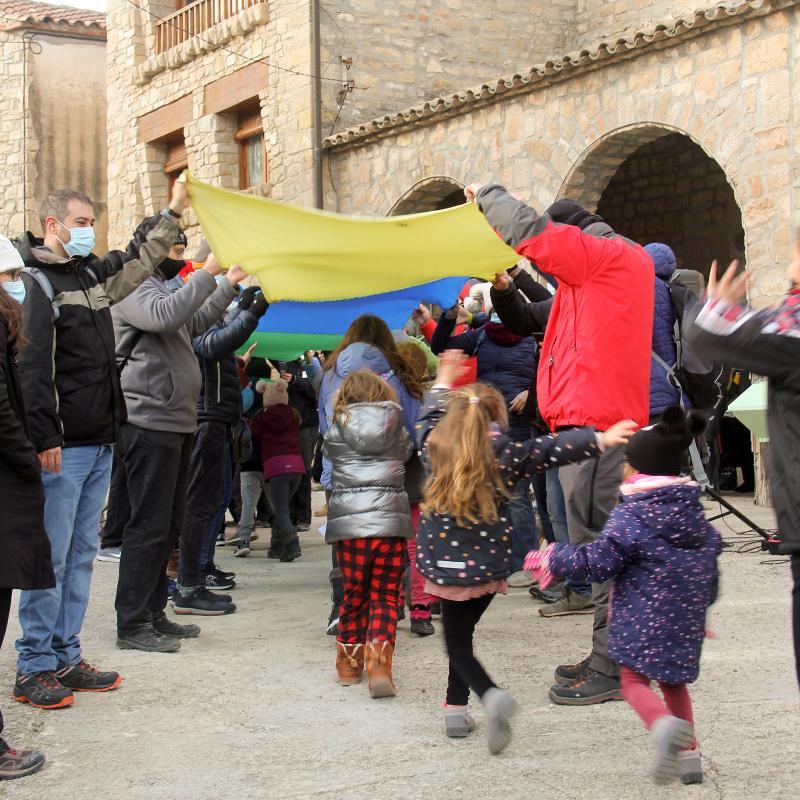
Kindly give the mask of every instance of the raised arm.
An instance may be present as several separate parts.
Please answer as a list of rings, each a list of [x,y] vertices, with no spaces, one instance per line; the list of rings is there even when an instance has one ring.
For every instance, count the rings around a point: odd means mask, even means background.
[[[198,336],[193,341],[193,349],[202,357],[211,360],[219,360],[229,356],[245,344],[258,325],[269,304],[261,293],[246,309],[241,309],[229,323],[220,328],[213,328]]]
[[[452,336],[457,322],[455,315],[450,316],[452,309],[440,316],[431,340],[430,348],[434,355],[438,355],[448,349],[456,349],[461,350],[467,355],[473,355],[478,335],[471,330],[456,336]]]

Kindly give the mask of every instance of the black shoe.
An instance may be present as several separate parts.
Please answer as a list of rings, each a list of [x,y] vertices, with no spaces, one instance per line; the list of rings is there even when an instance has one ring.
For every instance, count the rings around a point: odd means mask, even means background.
[[[337,636],[338,634],[339,610],[339,603],[332,603],[328,624],[326,630],[326,635]]]
[[[221,570],[216,564],[212,564],[210,574],[213,574],[231,580],[235,579],[235,572]]]
[[[430,611],[432,616],[441,616],[441,604],[439,601],[431,602]]]
[[[175,598],[173,609],[175,614],[193,614],[205,616],[214,616],[231,614],[236,611],[236,606],[228,600],[209,591],[206,587],[202,586],[197,588],[188,595],[184,595],[179,591]]]
[[[205,575],[204,581],[206,588],[212,590],[228,590],[233,589],[237,586],[235,580],[226,578],[218,573],[212,573]]]
[[[556,668],[554,674],[555,682],[561,685],[569,685],[581,678],[588,672],[591,655],[578,663],[569,665],[561,665]]]
[[[420,618],[416,619],[412,618],[411,620],[410,627],[411,633],[415,634],[421,637],[426,637],[435,634],[435,629],[430,619],[424,619]]]
[[[8,745],[4,740],[0,738],[0,780],[10,780],[20,778],[34,773],[41,769],[45,762],[44,754],[36,750],[16,750]]]
[[[63,686],[55,677],[54,673],[50,671],[46,671],[28,675],[17,673],[16,680],[13,691],[13,699],[21,703],[27,703],[37,708],[48,709],[62,708],[71,705],[74,699],[72,690]]]
[[[551,584],[547,589],[541,589],[537,583],[533,585],[528,589],[531,596],[547,604],[552,604],[561,599],[564,594],[564,583]]]
[[[138,631],[126,634],[118,633],[116,645],[120,649],[137,650],[147,652],[174,652],[180,649],[181,643],[178,638],[162,634],[151,627]]]
[[[179,624],[168,619],[165,614],[161,614],[153,623],[154,628],[156,632],[166,636],[170,636],[178,639],[193,638],[197,637],[201,631],[200,627],[194,624]]]
[[[87,661],[83,660],[72,667],[66,667],[54,673],[55,677],[65,688],[81,692],[104,692],[114,690],[120,685],[122,678],[117,672],[112,671],[102,672],[93,667]]]
[[[300,532],[306,532],[310,530],[311,526],[311,522],[297,522],[297,530]]]
[[[549,696],[552,703],[559,705],[582,706],[597,704],[614,700],[623,700],[619,680],[590,669],[585,674],[569,685],[563,685],[557,684],[550,689]]]
[[[398,614],[397,618],[398,622],[401,621],[405,620],[406,616],[405,606],[404,605],[398,607]]]
[[[299,539],[296,534],[295,534],[292,540],[285,544],[282,553],[280,557],[280,561],[285,563],[292,562],[300,558],[302,554]]]

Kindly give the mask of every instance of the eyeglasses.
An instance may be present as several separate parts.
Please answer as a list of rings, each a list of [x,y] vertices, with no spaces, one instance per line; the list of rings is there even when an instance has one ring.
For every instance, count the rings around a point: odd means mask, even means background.
[[[11,281],[16,281],[20,279],[22,274],[23,270],[18,268],[16,269],[6,270],[1,274],[9,275]]]

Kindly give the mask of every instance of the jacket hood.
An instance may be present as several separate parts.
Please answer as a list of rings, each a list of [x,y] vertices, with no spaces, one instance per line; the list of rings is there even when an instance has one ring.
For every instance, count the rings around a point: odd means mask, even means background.
[[[611,226],[601,219],[598,221],[592,222],[585,227],[582,228],[583,232],[597,238],[614,238],[618,236]]]
[[[677,548],[688,550],[698,549],[706,543],[708,526],[700,502],[700,487],[696,484],[677,484],[625,496],[623,494],[623,503],[635,505],[637,515],[646,518],[647,525],[658,530],[658,536]]]
[[[349,419],[346,423],[338,417],[335,423],[344,442],[361,455],[381,455],[399,440],[404,429],[403,413],[400,405],[390,401],[376,403],[357,403],[349,406]]]
[[[674,252],[668,245],[661,243],[652,243],[645,246],[645,250],[651,258],[654,264],[656,277],[668,282],[672,277],[676,269],[676,258]]]
[[[343,378],[354,372],[363,369],[367,369],[378,374],[390,371],[390,366],[382,352],[374,346],[366,343],[357,342],[350,345],[341,352],[336,360],[335,371],[339,377]]]
[[[67,264],[68,260],[54,253],[48,248],[44,244],[43,240],[36,237],[31,232],[27,232],[17,243],[17,248],[24,262],[26,267],[33,267],[44,265]]]

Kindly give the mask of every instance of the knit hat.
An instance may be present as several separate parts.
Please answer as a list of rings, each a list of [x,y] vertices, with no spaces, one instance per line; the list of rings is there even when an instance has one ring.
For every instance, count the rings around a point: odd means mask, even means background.
[[[188,246],[188,239],[184,230],[180,228],[176,238],[175,245],[179,245]]]
[[[553,221],[557,223],[576,226],[583,230],[593,223],[600,222],[604,222],[603,218],[596,214],[592,214],[575,201],[567,199],[563,199],[555,202],[547,209],[547,213]]]
[[[4,272],[13,270],[22,269],[24,265],[23,259],[18,251],[7,237],[0,235],[0,272]]]
[[[628,463],[640,473],[659,476],[680,475],[684,461],[684,454],[696,436],[705,429],[707,421],[702,414],[691,410],[687,415],[681,407],[673,406],[664,410],[658,423],[638,431],[628,442],[625,452]]]
[[[655,272],[658,277],[664,280],[669,280],[675,272],[676,266],[676,258],[672,249],[667,245],[663,243],[652,243],[645,246],[645,251],[650,255],[655,267]]]

